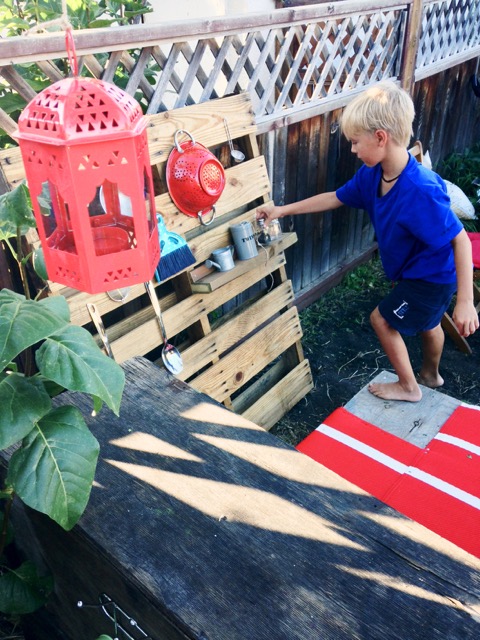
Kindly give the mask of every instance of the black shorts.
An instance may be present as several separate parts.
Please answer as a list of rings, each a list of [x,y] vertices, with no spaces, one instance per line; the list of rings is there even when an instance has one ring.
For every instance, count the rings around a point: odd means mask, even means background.
[[[378,305],[380,313],[390,326],[406,336],[412,336],[434,328],[440,323],[443,315],[450,305],[453,296],[456,290],[456,283],[448,284],[431,283],[419,280],[401,280],[392,290]]]

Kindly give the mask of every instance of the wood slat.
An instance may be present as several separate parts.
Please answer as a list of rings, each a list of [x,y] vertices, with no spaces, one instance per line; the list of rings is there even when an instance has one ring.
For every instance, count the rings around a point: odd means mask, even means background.
[[[146,116],[148,120],[147,130],[150,160],[152,165],[166,161],[174,143],[174,133],[179,129],[184,129],[195,132],[196,139],[209,148],[226,142],[227,138],[223,118],[227,119],[230,132],[233,139],[256,132],[256,128],[253,114],[247,94],[243,94],[232,96],[219,101],[218,107],[212,112],[211,103],[206,103],[185,108],[154,115]],[[0,160],[8,182],[13,186],[25,178],[23,163],[19,146],[0,151]]]
[[[275,289],[224,324],[214,330],[204,338],[182,352],[184,364],[184,370],[178,377],[185,381],[204,367],[213,362],[215,358],[220,358],[224,353],[273,316],[293,303],[294,297],[291,282],[288,281]]]
[[[244,342],[223,358],[216,364],[190,382],[193,387],[200,391],[221,402],[237,391],[247,382],[302,336],[302,332],[298,315],[297,309],[293,307]]]
[[[311,371],[308,360],[303,360],[289,373],[284,377],[270,390],[262,394],[259,400],[253,404],[247,409],[240,413],[243,417],[268,430],[272,427],[309,392],[313,389],[313,380]]]
[[[232,270],[225,272],[215,271],[202,279],[192,283],[191,287],[193,292],[197,293],[204,292],[213,292],[226,284],[235,278],[259,266],[264,263],[266,266],[271,259],[291,246],[297,241],[297,237],[295,233],[283,234],[278,240],[272,242],[269,246],[263,247],[259,247],[257,256],[248,260],[234,260],[235,266]]]
[[[218,290],[215,296],[208,294],[193,294],[162,313],[168,338],[176,335],[191,326],[202,317],[218,308],[253,285],[267,276],[272,269],[279,268],[285,264],[284,254],[280,254],[273,259],[267,268],[254,270],[240,277]],[[158,328],[155,318],[151,317],[151,319],[139,325],[134,318],[129,332],[116,339],[113,337],[112,348],[116,361],[122,362],[136,355],[145,355],[160,345],[159,339]]]
[[[251,104],[246,93],[228,97],[220,100],[213,111],[210,102],[207,102],[149,116],[149,122],[147,131],[151,163],[155,164],[166,160],[173,146],[175,132],[180,129],[195,132],[195,140],[210,148],[215,147],[227,141],[227,137],[223,119],[227,119],[229,129],[233,139],[256,132],[256,126]]]
[[[72,323],[81,326],[91,321],[86,306],[87,302],[94,302],[102,316],[111,312],[118,311],[123,306],[139,299],[140,297],[145,295],[145,289],[144,284],[139,284],[128,288],[126,299],[124,303],[112,300],[106,293],[93,294],[71,290],[73,294],[67,298],[71,314],[71,319]],[[174,293],[162,297],[162,307],[166,309],[170,308],[176,301],[176,297]],[[132,313],[132,322],[138,324],[141,319]],[[123,334],[126,330],[121,329],[121,323],[125,321],[119,321],[119,334]],[[60,289],[56,295],[64,295],[64,289]],[[156,282],[152,281],[155,287],[158,286]]]
[[[218,248],[231,245],[232,239],[230,228],[231,224],[236,224],[247,220],[253,222],[255,218],[255,209],[251,209],[242,214],[235,216],[234,220],[230,220],[224,224],[216,226],[203,234],[193,237],[188,244],[194,253],[198,263],[201,263],[211,256],[212,251]],[[196,283],[209,274],[213,273],[213,268],[206,267],[204,263],[193,267],[189,273],[189,277],[192,283]]]
[[[254,200],[270,193],[271,187],[263,157],[258,157],[226,170],[226,183],[223,193],[215,205],[217,220],[236,209],[244,206]],[[161,213],[169,230],[185,235],[190,231],[199,228],[200,224],[197,217],[191,217],[180,213],[171,198],[169,193],[164,193],[155,198],[156,209]]]
[[[0,150],[0,163],[4,174],[9,184],[13,189],[19,183],[25,180],[25,172],[21,153],[19,147],[12,147],[4,150]]]

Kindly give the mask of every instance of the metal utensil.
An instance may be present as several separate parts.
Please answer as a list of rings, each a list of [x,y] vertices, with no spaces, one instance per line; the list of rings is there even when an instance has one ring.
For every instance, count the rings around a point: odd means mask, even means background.
[[[162,316],[158,299],[151,281],[143,283],[148,294],[157,319],[164,345],[162,349],[162,359],[164,364],[168,371],[175,375],[180,373],[183,369],[183,364],[180,353],[174,346],[167,341],[167,336]]]
[[[175,132],[174,139],[175,144],[169,154],[166,167],[166,181],[170,197],[177,208],[186,215],[197,218],[203,226],[208,226],[213,222],[216,213],[215,206],[225,187],[225,172],[223,166],[209,149],[195,140],[191,134],[185,130],[180,129]],[[190,139],[180,143],[179,138],[180,134],[186,134]],[[207,214],[210,214],[207,221]]]
[[[245,155],[240,150],[233,148],[233,141],[229,130],[228,123],[226,118],[224,118],[224,124],[230,149],[230,153],[231,157],[235,160],[235,162],[239,163],[245,160]]]
[[[95,304],[93,303],[87,303],[87,308],[91,318],[101,339],[107,355],[114,360],[114,357],[106,331],[100,314]]]
[[[122,303],[126,301],[130,293],[131,287],[126,287],[124,288],[114,289],[107,292],[108,297],[113,301],[117,302]]]

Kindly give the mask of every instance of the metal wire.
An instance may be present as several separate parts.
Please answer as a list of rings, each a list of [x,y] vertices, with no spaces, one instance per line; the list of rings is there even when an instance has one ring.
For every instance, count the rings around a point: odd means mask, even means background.
[[[151,636],[146,633],[138,624],[135,619],[126,612],[114,601],[105,593],[99,595],[99,604],[86,604],[81,601],[77,602],[77,608],[94,608],[101,609],[106,617],[113,623],[114,627],[115,640],[120,640],[118,634],[121,633],[123,638],[127,640],[154,640]],[[126,625],[128,625],[130,630],[134,629],[139,633],[134,636],[127,630]]]

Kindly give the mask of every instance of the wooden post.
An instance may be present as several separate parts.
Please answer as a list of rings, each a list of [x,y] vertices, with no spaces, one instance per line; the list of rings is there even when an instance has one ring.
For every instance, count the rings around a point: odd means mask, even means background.
[[[412,94],[414,82],[415,66],[418,47],[420,36],[421,23],[423,10],[423,0],[413,0],[408,9],[407,26],[405,32],[405,40],[404,44],[400,75],[401,83],[402,88]]]

